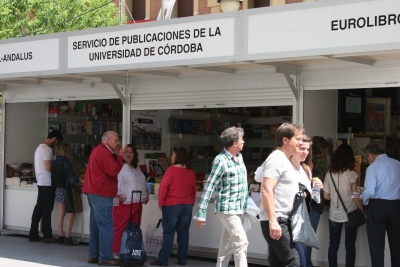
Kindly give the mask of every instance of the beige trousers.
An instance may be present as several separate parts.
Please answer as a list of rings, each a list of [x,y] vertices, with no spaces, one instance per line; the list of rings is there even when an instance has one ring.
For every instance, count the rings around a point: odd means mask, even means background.
[[[227,267],[231,258],[232,253],[234,255],[235,267],[247,267],[247,252],[248,242],[246,233],[242,225],[241,219],[242,215],[229,215],[220,212],[216,214],[223,226],[223,230],[220,242],[218,254],[217,259],[217,263],[216,267]]]

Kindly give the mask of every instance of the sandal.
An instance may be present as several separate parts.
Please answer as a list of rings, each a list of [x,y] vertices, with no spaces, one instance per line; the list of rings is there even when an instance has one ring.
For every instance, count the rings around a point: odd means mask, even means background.
[[[98,265],[101,266],[119,266],[119,262],[114,260],[110,261],[99,261]]]

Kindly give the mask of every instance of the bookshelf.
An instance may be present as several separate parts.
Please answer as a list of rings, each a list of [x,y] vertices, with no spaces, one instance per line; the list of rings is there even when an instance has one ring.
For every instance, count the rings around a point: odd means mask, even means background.
[[[171,147],[178,146],[183,146],[187,148],[192,157],[192,167],[197,172],[209,173],[211,168],[212,161],[217,154],[222,150],[219,139],[220,133],[225,129],[232,126],[242,127],[245,132],[245,144],[242,153],[248,172],[256,169],[276,146],[275,141],[274,132],[283,122],[292,122],[292,117],[286,114],[283,116],[276,115],[272,116],[263,116],[248,112],[245,115],[247,107],[243,110],[239,112],[243,114],[228,114],[223,112],[228,109],[178,110],[170,110],[169,130],[170,142]],[[261,110],[265,107],[256,107],[257,110]]]

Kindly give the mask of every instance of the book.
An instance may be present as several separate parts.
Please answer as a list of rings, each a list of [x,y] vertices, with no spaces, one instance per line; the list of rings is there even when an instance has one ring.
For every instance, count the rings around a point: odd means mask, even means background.
[[[365,128],[365,134],[384,135],[390,135],[390,126],[391,104],[391,98],[366,98],[366,105]]]
[[[337,132],[340,133],[348,133],[349,127],[351,127],[351,132],[356,133],[363,133],[365,130],[365,107],[366,99],[365,101],[366,94],[365,89],[351,89],[349,90],[338,90],[338,109]]]
[[[340,140],[332,140],[332,153],[334,153],[338,147],[342,144],[342,141]]]
[[[252,137],[255,138],[261,138],[262,136],[262,129],[263,131],[262,125],[253,125],[252,130]]]
[[[56,114],[60,113],[59,102],[49,102],[49,110],[48,112],[52,114]]]
[[[48,122],[48,126],[49,132],[50,132],[54,130],[60,130],[60,122],[56,121],[50,121]]]
[[[93,125],[92,121],[85,121],[86,130],[86,134],[88,135],[92,135],[93,133],[92,129]]]
[[[261,147],[252,147],[251,150],[251,154],[250,161],[260,161],[261,155]]]
[[[83,103],[80,101],[76,101],[75,108],[75,114],[78,115],[82,115]]]
[[[271,138],[275,138],[276,132],[278,128],[280,125],[278,124],[271,124],[270,127],[269,137]]]
[[[351,139],[350,140],[350,146],[352,147],[355,156],[363,156],[364,154],[363,149],[369,144],[371,139],[368,137],[355,137]]]
[[[244,161],[246,161],[250,160],[251,154],[251,147],[248,147],[244,146],[242,151],[241,152],[242,156]]]
[[[176,119],[169,118],[169,127],[170,133],[181,133],[181,125],[180,120]]]
[[[60,114],[68,114],[68,102],[66,101],[60,101]]]

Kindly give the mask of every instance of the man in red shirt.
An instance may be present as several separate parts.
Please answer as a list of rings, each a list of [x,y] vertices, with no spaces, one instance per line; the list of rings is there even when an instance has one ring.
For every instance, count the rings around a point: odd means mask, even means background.
[[[113,225],[112,214],[113,199],[117,194],[117,176],[123,166],[123,157],[126,147],[120,149],[118,134],[112,131],[108,131],[103,134],[102,139],[102,143],[96,147],[90,155],[83,188],[83,193],[87,194],[90,209],[90,227],[89,250],[89,256],[88,263],[99,263],[99,265],[108,265],[106,266],[118,265],[118,262],[114,260],[112,253]]]

